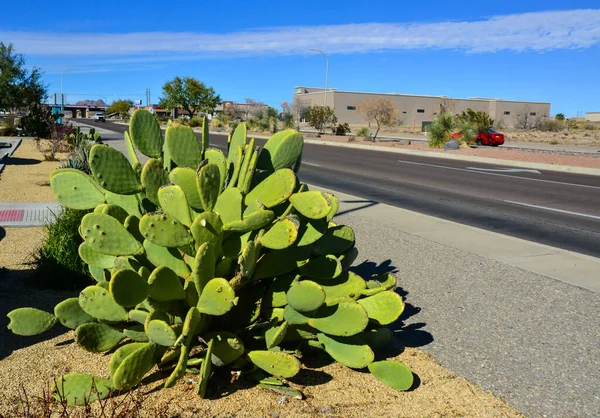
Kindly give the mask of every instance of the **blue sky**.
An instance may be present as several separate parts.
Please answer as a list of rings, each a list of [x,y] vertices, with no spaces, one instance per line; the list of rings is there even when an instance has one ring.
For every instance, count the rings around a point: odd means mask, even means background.
[[[163,1],[113,1],[64,3],[61,8],[54,3],[35,0],[4,3],[0,17],[0,41],[13,43],[17,51],[25,55],[28,65],[42,67],[51,92],[60,92],[60,73],[66,68],[72,68],[64,76],[64,90],[70,102],[85,99],[145,98],[145,88],[151,88],[152,102],[157,102],[163,83],[177,75],[195,77],[212,86],[226,100],[243,101],[247,96],[278,108],[283,100],[291,101],[294,85],[324,86],[325,62],[322,55],[310,52],[310,48],[322,49],[329,54],[329,87],[342,90],[440,95],[455,97],[482,97],[552,102],[552,114],[559,112],[575,117],[579,112],[600,111],[598,72],[600,60],[600,12],[598,1],[506,0],[499,2],[453,1],[405,2],[397,1],[306,1],[298,2],[246,1],[180,2],[174,7]]]

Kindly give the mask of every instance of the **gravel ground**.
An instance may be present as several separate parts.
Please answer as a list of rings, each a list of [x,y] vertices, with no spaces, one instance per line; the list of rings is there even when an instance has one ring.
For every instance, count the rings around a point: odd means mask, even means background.
[[[434,149],[429,147],[426,143],[420,142],[414,142],[409,145],[391,142],[372,142],[364,141],[357,137],[353,143],[378,147],[398,148],[432,152],[433,153],[446,153],[450,152],[454,155],[465,155],[519,161],[542,163],[560,165],[574,166],[594,168],[600,168],[600,153],[596,156],[587,156],[576,155],[572,153],[563,153],[543,151],[535,151],[531,150],[523,151],[499,147],[490,147],[466,148],[453,151],[445,151],[442,149]],[[338,137],[330,135],[323,135],[319,140],[348,143],[348,137]],[[310,143],[310,138],[306,138],[307,143]]]
[[[350,224],[356,231],[357,245],[361,252],[358,260],[390,260],[378,266],[365,265],[371,269],[397,269],[400,286],[408,293],[407,300],[415,307],[406,322],[414,332],[405,332],[400,335],[409,341],[409,345],[418,346],[435,357],[444,366],[506,400],[528,416],[569,417],[600,417],[600,335],[600,294],[589,291],[442,245],[360,218],[360,211],[340,217],[338,222]]]

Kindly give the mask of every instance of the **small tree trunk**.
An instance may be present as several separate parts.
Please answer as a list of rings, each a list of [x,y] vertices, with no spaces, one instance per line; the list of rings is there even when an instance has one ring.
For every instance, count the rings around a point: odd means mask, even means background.
[[[373,138],[373,142],[377,141],[376,140],[376,138],[380,129],[380,124],[381,123],[377,122],[377,129],[375,134]]]

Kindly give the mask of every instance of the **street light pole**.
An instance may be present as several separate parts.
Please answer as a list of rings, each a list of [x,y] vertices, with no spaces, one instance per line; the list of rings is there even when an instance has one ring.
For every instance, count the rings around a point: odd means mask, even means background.
[[[65,72],[72,70],[73,69],[67,68],[66,69],[62,71],[61,76],[61,113],[63,113],[64,107],[64,101],[63,84],[63,77]]]
[[[326,107],[327,105],[327,100],[328,80],[328,57],[323,51],[316,49],[311,48],[310,50],[313,51],[320,53],[325,57],[326,61],[326,73],[325,88],[325,92],[324,103]]]

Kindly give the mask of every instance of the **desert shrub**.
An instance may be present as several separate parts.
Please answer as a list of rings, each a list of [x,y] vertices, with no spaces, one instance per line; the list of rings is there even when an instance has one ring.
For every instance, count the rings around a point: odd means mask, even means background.
[[[215,129],[222,128],[224,125],[222,121],[221,120],[217,118],[212,118],[210,124],[211,129]]]
[[[475,111],[469,108],[458,116],[455,118],[459,120],[457,121],[469,123],[474,126],[480,132],[493,127],[495,122],[494,121],[487,112],[481,111]]]
[[[0,122],[0,136],[17,136],[18,134],[18,130],[16,126],[14,121],[14,117],[10,117]]]
[[[558,120],[554,120],[548,119],[541,122],[540,121],[539,127],[538,127],[540,131],[545,132],[558,132],[564,128],[564,124],[560,121]]]
[[[565,119],[565,115],[563,113],[559,113],[555,115],[555,119],[558,121],[564,121]]]
[[[246,123],[248,127],[249,130],[254,131],[260,131],[262,126],[260,118],[253,116],[247,119]]]
[[[337,118],[334,113],[334,108],[327,106],[312,106],[306,109],[305,116],[306,122],[320,133],[324,133],[325,129],[331,128],[337,124]]]
[[[90,212],[89,210],[76,210],[66,208],[56,216],[55,222],[45,225],[45,237],[39,249],[34,253],[32,263],[35,268],[34,274],[32,279],[34,284],[40,287],[54,289],[70,289],[81,288],[92,282],[87,274],[86,265],[79,256],[78,247],[83,241],[78,232],[79,225],[84,215]]]
[[[431,148],[442,148],[449,139],[455,128],[455,122],[454,118],[451,113],[447,112],[441,115],[436,119],[432,123],[429,127],[429,131],[428,138],[427,142]]]
[[[237,127],[239,124],[240,123],[236,120],[231,120],[228,125],[233,132]]]
[[[588,121],[584,123],[583,128],[586,130],[596,130],[600,128],[600,125]]]
[[[201,118],[197,117],[193,117],[195,118],[190,119],[187,124],[191,127],[201,127],[203,122]]]
[[[347,142],[355,142],[356,138],[355,136],[349,136],[347,140]]]
[[[336,135],[337,136],[345,136],[346,134],[352,132],[348,123],[343,123],[345,124],[339,124],[333,128],[332,129],[332,133]]]
[[[281,120],[283,129],[292,129],[295,127],[294,120],[294,116],[292,112],[290,111],[286,111],[281,114]]]
[[[370,136],[369,129],[366,127],[362,127],[356,132],[356,136],[368,138]]]

